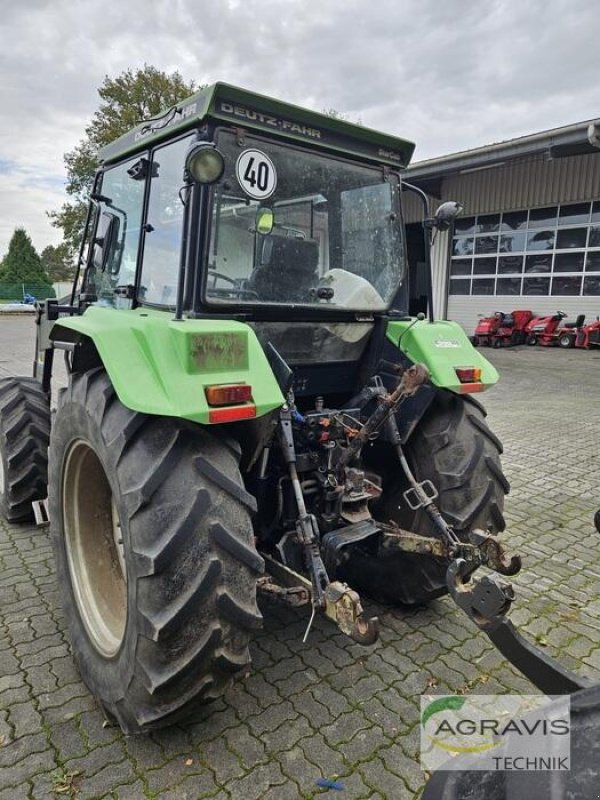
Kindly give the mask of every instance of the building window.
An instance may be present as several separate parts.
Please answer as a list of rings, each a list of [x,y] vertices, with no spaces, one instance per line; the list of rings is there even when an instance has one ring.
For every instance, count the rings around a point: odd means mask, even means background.
[[[472,294],[477,295],[494,295],[494,286],[495,282],[494,278],[489,278],[479,279],[480,278],[472,280]]]
[[[600,200],[592,202],[567,204],[534,209],[460,218],[455,223],[451,251],[449,295],[542,295],[561,296],[600,295]]]
[[[496,285],[496,294],[501,295],[521,295],[521,278],[498,278]]]
[[[470,295],[471,282],[470,280],[458,279],[450,281],[450,294],[457,295]]]
[[[600,276],[590,277],[585,276],[584,280],[583,295],[592,295],[596,296],[600,295]]]
[[[550,283],[550,279],[548,278],[528,277],[523,279],[523,287],[522,294],[525,295],[536,295],[534,296],[548,295]]]
[[[514,256],[501,256],[498,260],[497,270],[499,274],[515,274],[523,272],[523,255],[518,255]]]

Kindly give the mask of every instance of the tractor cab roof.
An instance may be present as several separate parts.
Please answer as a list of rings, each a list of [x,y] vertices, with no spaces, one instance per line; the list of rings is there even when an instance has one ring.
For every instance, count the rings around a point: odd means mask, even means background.
[[[223,83],[216,83],[203,89],[160,115],[142,123],[102,149],[99,154],[102,163],[108,163],[137,152],[189,129],[208,122],[227,124],[310,145],[320,149],[332,151],[400,168],[407,167],[416,145],[411,142],[333,117],[312,111]]]

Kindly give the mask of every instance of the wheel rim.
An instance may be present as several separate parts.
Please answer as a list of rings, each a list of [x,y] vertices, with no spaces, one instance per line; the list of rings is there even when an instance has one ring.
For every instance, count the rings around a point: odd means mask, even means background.
[[[125,632],[127,617],[127,572],[118,513],[105,472],[96,454],[88,442],[79,438],[70,447],[65,460],[62,488],[62,500],[65,542],[72,587],[79,612],[90,639],[100,653],[108,657],[114,656],[121,646]]]

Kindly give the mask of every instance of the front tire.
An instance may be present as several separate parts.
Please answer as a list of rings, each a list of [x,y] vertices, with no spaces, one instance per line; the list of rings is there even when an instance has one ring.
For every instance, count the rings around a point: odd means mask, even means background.
[[[108,715],[115,718],[125,733],[136,733],[171,724],[190,714],[198,704],[222,695],[235,673],[249,664],[248,644],[252,633],[262,622],[256,603],[256,578],[264,569],[263,561],[254,548],[250,513],[255,507],[254,498],[245,491],[238,468],[239,452],[234,443],[220,441],[201,427],[171,418],[147,416],[122,407],[106,374],[101,369],[75,376],[59,400],[50,447],[49,504],[58,577],[74,655],[82,678]]]
[[[472,399],[459,397],[449,392],[440,392],[404,448],[406,457],[418,481],[431,480],[438,490],[439,496],[435,502],[446,520],[461,539],[465,540],[469,532],[477,527],[495,533],[505,529],[503,514],[504,498],[510,487],[499,462],[503,446],[486,424],[484,407]],[[349,583],[369,595],[386,603],[412,605],[426,602],[446,593],[445,575],[447,564],[443,560],[429,556],[395,552],[375,557],[364,551],[355,550],[343,574]],[[428,536],[439,536],[424,510],[410,511],[401,495],[408,485],[397,461],[387,460],[383,497],[373,512],[374,517],[384,522],[392,519],[401,527]]]
[[[45,499],[47,493],[48,455],[47,456],[50,430],[50,409],[47,395],[38,380],[28,378],[8,378],[0,380],[0,512],[10,522],[33,520],[32,501]]]

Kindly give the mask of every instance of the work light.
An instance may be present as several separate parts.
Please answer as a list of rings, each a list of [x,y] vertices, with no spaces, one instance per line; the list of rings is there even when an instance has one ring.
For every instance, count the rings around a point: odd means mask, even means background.
[[[190,151],[186,157],[185,168],[187,174],[196,182],[202,184],[211,184],[217,181],[222,176],[224,169],[224,158],[220,152],[213,143],[207,143],[197,143]]]

